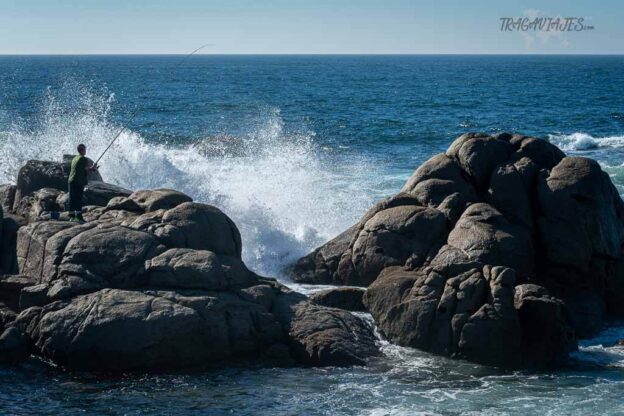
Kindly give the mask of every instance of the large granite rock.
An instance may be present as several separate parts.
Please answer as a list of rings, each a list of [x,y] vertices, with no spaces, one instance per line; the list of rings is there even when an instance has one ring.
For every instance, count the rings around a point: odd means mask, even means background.
[[[342,366],[346,363],[361,365],[366,364],[366,358],[379,354],[375,343],[375,339],[371,330],[362,320],[343,310],[327,308],[304,301],[296,303],[291,309],[294,313],[288,324],[289,334],[292,353],[297,360],[306,364],[317,366]]]
[[[24,197],[34,192],[44,188],[53,188],[62,191],[67,192],[68,188],[68,179],[71,166],[71,158],[65,158],[63,162],[59,162],[30,160],[20,169],[17,176],[13,208]],[[103,180],[99,172],[95,171],[89,175],[89,181],[101,181]]]
[[[164,251],[164,247],[159,244],[157,239],[150,234],[106,223],[77,225],[66,222],[49,221],[33,223],[21,228],[18,233],[17,253],[20,273],[37,278],[40,283],[51,283],[59,290],[64,292],[70,290],[81,291],[107,287],[133,287],[140,283],[138,279],[144,278],[145,261]]]
[[[400,194],[376,204],[358,224],[295,264],[291,271],[296,280],[309,283],[324,283],[358,285],[367,285],[374,281],[381,270],[386,267],[408,263],[416,266],[421,265],[430,258],[443,243],[448,233],[448,223],[443,213],[435,209],[418,205],[418,200],[406,194]]]
[[[245,291],[184,291],[103,289],[93,293],[75,297],[66,302],[58,302],[25,310],[16,320],[17,324],[34,342],[35,350],[63,365],[72,368],[113,371],[182,369],[247,357],[262,357],[279,347],[284,347],[286,354],[302,363],[314,365],[364,364],[366,357],[378,354],[371,331],[362,321],[342,311],[316,307],[296,296],[292,296],[276,284],[251,286]],[[272,313],[272,304],[278,302],[280,315]]]
[[[371,326],[346,311],[315,305],[304,296],[289,290],[274,280],[260,277],[248,269],[242,261],[240,233],[231,219],[214,206],[192,202],[188,196],[174,191],[163,190],[134,192],[96,182],[87,197],[93,205],[85,206],[85,224],[45,220],[38,210],[46,203],[58,203],[64,192],[53,188],[41,188],[23,197],[19,205],[28,218],[12,230],[14,238],[11,254],[21,275],[0,278],[0,301],[6,302],[0,312],[0,362],[15,362],[32,354],[40,355],[69,368],[109,371],[177,370],[234,360],[250,358],[281,365],[299,363],[309,365],[360,365],[379,352]]]
[[[184,202],[168,210],[159,209],[125,221],[123,225],[133,229],[149,232],[154,235],[166,246],[172,248],[176,247],[200,250],[209,250],[239,258],[241,257],[242,247],[240,232],[232,220],[216,207],[205,204],[189,202]]]
[[[540,271],[549,286],[556,288],[557,292],[567,296],[575,293],[582,289],[598,289],[599,293],[606,295],[605,287],[609,281],[623,279],[622,269],[624,240],[624,205],[609,177],[594,160],[577,157],[566,157],[549,172],[542,171],[537,181],[538,229],[539,240],[543,265]],[[621,308],[618,299],[624,300],[624,293],[611,289],[605,298],[610,309],[617,310]]]
[[[399,194],[377,204],[359,222],[339,236],[298,261],[289,271],[295,281],[307,283],[370,285],[364,299],[381,331],[393,342],[445,355],[460,357],[487,364],[517,366],[546,366],[554,363],[575,347],[575,338],[592,336],[602,327],[605,315],[624,315],[624,205],[609,177],[594,160],[580,157],[568,157],[555,146],[541,139],[504,133],[498,135],[466,134],[454,141],[445,154],[435,156],[418,168]],[[541,290],[514,302],[514,290],[533,284]]]

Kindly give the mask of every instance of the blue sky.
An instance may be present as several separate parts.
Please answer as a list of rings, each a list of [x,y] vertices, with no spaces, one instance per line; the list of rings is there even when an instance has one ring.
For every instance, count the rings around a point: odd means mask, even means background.
[[[595,1],[435,0],[427,1],[405,0],[150,0],[0,0],[0,54],[98,54],[121,53],[186,53],[205,43],[212,43],[202,53],[228,54],[335,53],[377,54],[382,53],[577,53],[624,54],[624,1],[609,0]],[[500,18],[520,16],[583,17],[595,30],[552,34],[515,32],[502,33]]]

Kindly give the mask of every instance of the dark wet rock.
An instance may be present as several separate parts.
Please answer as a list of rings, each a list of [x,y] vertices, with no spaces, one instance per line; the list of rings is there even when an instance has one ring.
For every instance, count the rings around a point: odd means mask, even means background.
[[[51,301],[47,294],[50,287],[46,284],[36,284],[24,288],[20,291],[19,302],[19,310],[24,310],[30,308],[34,306],[43,306],[51,302]]]
[[[12,325],[15,321],[17,317],[17,312],[14,308],[10,307],[5,304],[0,302],[0,334],[6,328]]]
[[[5,364],[13,364],[27,359],[31,354],[32,347],[30,339],[25,335],[16,327],[10,326],[5,329],[0,335],[0,363]]]
[[[90,181],[84,190],[84,201],[85,205],[106,206],[111,199],[118,197],[128,197],[133,193],[131,191],[119,186],[99,181]]]
[[[13,212],[12,211],[14,204],[16,189],[17,191],[17,186],[12,184],[5,184],[0,186],[0,205],[5,213]]]
[[[352,311],[364,311],[365,307],[363,303],[363,296],[365,292],[365,288],[349,287],[341,287],[322,290],[311,295],[309,300],[319,305],[337,308]]]
[[[4,275],[0,277],[0,301],[13,310],[19,310],[19,300],[22,289],[33,285],[37,283],[34,279],[28,276],[16,275]]]
[[[17,243],[17,233],[20,227],[26,224],[27,222],[25,218],[15,215],[5,213],[2,219],[0,246],[0,271],[7,274],[18,274],[18,266],[16,249]]]
[[[605,283],[604,284],[603,292],[601,294],[607,306],[607,312],[616,315],[624,315],[624,279],[621,278],[624,276],[624,261],[610,261],[602,260],[600,261],[594,261],[595,270],[600,277],[598,280]]]
[[[165,210],[173,208],[185,202],[192,202],[192,198],[187,195],[175,190],[167,189],[158,189],[156,190],[142,190],[132,193],[129,197],[146,212],[151,212],[163,209]]]
[[[274,302],[277,296],[281,293],[278,286],[277,282],[272,280],[267,282],[268,279],[264,278],[259,283],[253,286],[241,290],[255,302],[260,304],[268,310],[271,310]]]
[[[374,206],[359,222],[338,237],[298,261],[290,270],[295,281],[309,283],[370,285],[364,299],[377,324],[390,341],[437,353],[495,365],[551,365],[575,347],[575,337],[589,337],[601,328],[607,315],[622,316],[624,310],[624,204],[608,175],[591,159],[565,156],[556,146],[538,138],[501,133],[494,136],[479,133],[463,135],[453,142],[446,153],[435,156],[418,168],[399,193]],[[436,211],[446,220],[444,226],[431,215],[419,226],[407,229],[424,209]],[[513,283],[493,284],[498,280],[485,272],[501,267],[514,276]],[[494,340],[505,347],[497,349]],[[514,296],[525,300],[514,303]],[[542,336],[547,340],[538,345]]]
[[[571,321],[565,304],[559,299],[545,294],[543,288],[538,293],[521,289],[524,285],[518,285],[516,290],[514,306],[518,312],[518,317],[522,330],[522,346],[525,356],[531,356],[533,365],[548,366],[566,356],[568,352],[577,350],[575,330],[571,325]]]
[[[590,338],[597,335],[599,331],[603,328],[604,323],[607,316],[607,310],[605,302],[602,297],[592,290],[591,292],[580,292],[568,297],[562,298],[565,304],[573,327],[577,335],[581,338]]]

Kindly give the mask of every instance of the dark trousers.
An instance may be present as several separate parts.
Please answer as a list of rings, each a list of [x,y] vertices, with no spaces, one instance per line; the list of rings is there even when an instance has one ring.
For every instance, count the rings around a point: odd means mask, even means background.
[[[74,216],[74,212],[78,212],[78,215],[81,216],[82,208],[82,202],[84,190],[84,185],[73,183],[69,183],[69,194],[68,209],[70,216]]]

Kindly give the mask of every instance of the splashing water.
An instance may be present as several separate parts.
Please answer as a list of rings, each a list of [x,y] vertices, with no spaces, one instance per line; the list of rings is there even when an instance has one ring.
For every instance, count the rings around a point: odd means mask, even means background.
[[[373,203],[373,196],[361,189],[370,189],[374,168],[364,159],[349,159],[348,163],[314,143],[314,133],[291,133],[286,130],[278,109],[270,109],[244,137],[228,136],[208,137],[176,145],[150,143],[134,131],[125,131],[101,162],[101,172],[105,180],[132,189],[171,188],[183,191],[198,201],[214,204],[231,216],[241,231],[243,239],[243,257],[247,264],[258,273],[278,276],[282,268],[350,226]],[[73,83],[67,83],[58,95],[48,90],[43,101],[42,116],[37,128],[28,130],[17,124],[10,125],[7,131],[1,132],[0,161],[2,182],[13,182],[18,169],[29,159],[60,160],[63,153],[72,153],[77,143],[86,143],[90,157],[97,158],[120,127],[109,120],[116,96],[106,93],[99,94]]]
[[[552,134],[548,136],[549,141],[556,145],[566,152],[582,151],[603,148],[624,148],[624,136],[595,137],[589,134],[581,132],[576,132],[568,135],[554,135]]]

